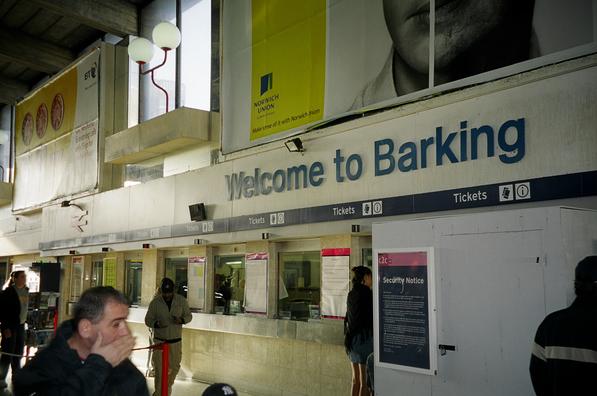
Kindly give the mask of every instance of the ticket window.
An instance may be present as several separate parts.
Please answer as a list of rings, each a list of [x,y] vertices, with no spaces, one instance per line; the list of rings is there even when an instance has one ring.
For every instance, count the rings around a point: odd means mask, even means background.
[[[279,253],[279,279],[278,296],[279,300],[278,305],[278,317],[282,319],[287,319],[305,321],[312,319],[319,319],[320,315],[321,281],[320,275],[321,271],[321,259],[319,251],[306,251],[304,252],[289,252]]]
[[[104,260],[100,259],[99,260],[95,260],[92,262],[91,279],[91,287],[102,286],[103,286],[103,261]]]
[[[175,284],[175,291],[179,294],[187,298],[188,288],[188,257],[181,257],[177,258],[165,258],[165,276],[173,280]]]
[[[214,310],[216,314],[221,314],[232,315],[244,312],[245,274],[245,256],[214,256]]]
[[[362,264],[370,269],[372,269],[372,260],[373,262],[372,256],[373,256],[371,248],[363,248],[362,251]]]
[[[132,305],[141,305],[142,274],[142,260],[125,260],[125,270],[126,268],[125,277],[125,292],[126,296],[129,300]]]
[[[2,260],[0,258],[0,287],[5,284],[8,280],[9,275],[8,270],[8,261]]]

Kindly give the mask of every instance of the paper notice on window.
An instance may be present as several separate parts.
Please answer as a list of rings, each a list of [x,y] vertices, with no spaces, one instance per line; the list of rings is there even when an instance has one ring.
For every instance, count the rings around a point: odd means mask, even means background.
[[[268,257],[267,253],[253,253],[246,256],[245,295],[245,312],[250,313],[267,314],[267,267]]]
[[[349,259],[350,249],[324,249],[322,252],[322,273],[321,296],[321,314],[322,318],[340,319],[344,318],[346,311],[346,301],[349,289]]]
[[[190,308],[205,310],[205,273],[206,257],[193,256],[188,258],[188,288],[187,295]]]

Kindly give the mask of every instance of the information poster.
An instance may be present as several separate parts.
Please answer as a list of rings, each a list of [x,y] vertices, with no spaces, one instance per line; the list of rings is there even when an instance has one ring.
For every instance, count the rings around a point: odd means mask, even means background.
[[[376,359],[379,365],[427,374],[435,374],[436,368],[435,339],[434,293],[433,268],[433,252],[431,248],[388,250],[376,252],[378,299],[378,329]]]
[[[245,287],[245,313],[267,314],[267,271],[268,255],[265,251],[258,253],[247,254],[245,264],[246,264]]]
[[[346,312],[346,301],[349,290],[349,269],[350,248],[339,248],[337,249],[322,249],[322,266],[321,301],[321,317],[331,319],[343,319]]]
[[[103,258],[103,286],[111,286],[115,288],[117,287],[116,280],[116,258],[113,257],[109,258]]]
[[[198,256],[188,257],[188,301],[190,308],[193,308],[203,310],[205,309],[204,302],[205,304],[205,273],[206,257]]]

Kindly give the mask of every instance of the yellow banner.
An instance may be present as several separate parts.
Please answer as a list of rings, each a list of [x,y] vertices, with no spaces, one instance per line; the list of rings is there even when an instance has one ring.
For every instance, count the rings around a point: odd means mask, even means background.
[[[30,150],[52,140],[73,129],[74,125],[77,99],[77,68],[73,68],[59,78],[16,106],[16,118],[15,122],[17,155]]]
[[[98,110],[98,102],[99,50],[95,50],[84,58],[78,63],[38,90],[34,94],[17,104],[16,109],[15,129],[16,133],[15,139],[17,156],[54,140],[70,132],[75,128],[97,118]]]
[[[326,35],[326,0],[287,1],[283,0],[252,0],[252,67],[251,104],[251,141],[256,139],[323,119],[324,103]]]

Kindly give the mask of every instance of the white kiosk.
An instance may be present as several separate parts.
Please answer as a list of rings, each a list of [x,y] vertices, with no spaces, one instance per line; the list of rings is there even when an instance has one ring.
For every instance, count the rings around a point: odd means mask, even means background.
[[[597,211],[559,207],[546,207],[381,223],[373,225],[374,271],[374,302],[375,386],[376,396],[420,395],[465,396],[515,395],[526,396],[534,394],[528,371],[532,343],[537,326],[548,313],[568,306],[574,298],[573,283],[575,265],[585,256],[597,254]]]

